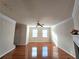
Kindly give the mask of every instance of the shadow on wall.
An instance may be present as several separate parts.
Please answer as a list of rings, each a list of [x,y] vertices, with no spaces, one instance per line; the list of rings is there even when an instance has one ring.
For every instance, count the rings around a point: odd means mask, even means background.
[[[16,25],[15,32],[14,44],[17,45],[25,45],[26,43],[26,25],[17,23]]]

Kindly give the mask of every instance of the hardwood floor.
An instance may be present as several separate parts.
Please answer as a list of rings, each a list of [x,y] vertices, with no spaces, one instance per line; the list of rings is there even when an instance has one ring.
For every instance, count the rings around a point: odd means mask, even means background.
[[[74,58],[73,57],[69,55],[65,52],[58,48],[54,45],[51,43],[30,43],[26,46],[17,46],[15,50],[14,48],[14,50],[3,57],[0,59],[76,59]],[[44,57],[42,57],[42,47],[44,47],[44,46],[48,47],[48,56]],[[37,49],[37,57],[33,58],[32,55],[32,47],[37,47],[38,51]]]

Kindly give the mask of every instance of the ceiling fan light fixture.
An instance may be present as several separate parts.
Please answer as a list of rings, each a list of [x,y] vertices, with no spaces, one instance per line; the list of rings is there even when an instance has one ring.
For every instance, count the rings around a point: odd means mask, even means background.
[[[44,24],[40,24],[38,21],[36,27],[43,27]]]

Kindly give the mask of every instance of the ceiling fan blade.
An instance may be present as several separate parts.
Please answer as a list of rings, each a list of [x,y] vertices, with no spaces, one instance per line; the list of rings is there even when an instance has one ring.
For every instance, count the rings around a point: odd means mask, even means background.
[[[35,26],[39,26],[43,27],[44,24],[40,24],[38,19],[37,21],[37,25]]]
[[[44,25],[40,24],[41,27],[44,27],[42,26]]]
[[[44,25],[43,23],[42,25]]]

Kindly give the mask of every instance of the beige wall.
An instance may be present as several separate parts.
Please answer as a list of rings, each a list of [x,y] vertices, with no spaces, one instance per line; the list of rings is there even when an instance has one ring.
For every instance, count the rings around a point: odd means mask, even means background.
[[[34,38],[32,36],[32,29],[35,29],[35,27],[30,27],[29,30],[29,42],[51,42],[51,38],[50,35],[51,37],[50,32],[50,28],[40,28],[36,29],[38,30],[38,37]],[[43,29],[47,29],[48,31],[48,37],[47,38],[43,38],[42,35],[42,31]]]
[[[16,25],[15,34],[15,42],[14,40],[15,45],[25,45],[26,43],[26,25],[17,23]]]
[[[4,56],[6,54],[15,48],[14,43],[14,36],[15,28],[15,24],[16,22],[8,17],[3,15],[3,14],[0,13],[0,57]]]
[[[52,27],[52,39],[55,44],[60,48],[67,52],[68,53],[73,56],[75,56],[74,48],[73,39],[71,33],[70,33],[74,27],[73,21],[71,17],[70,19],[68,19]]]

